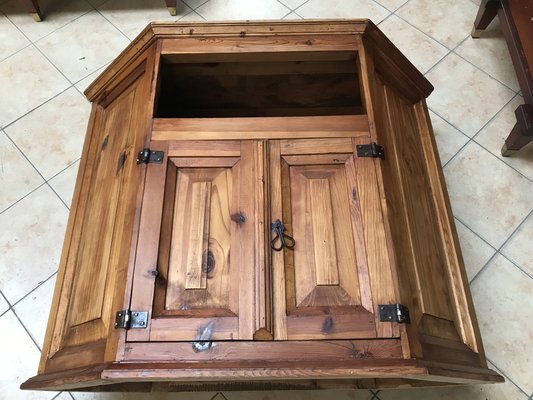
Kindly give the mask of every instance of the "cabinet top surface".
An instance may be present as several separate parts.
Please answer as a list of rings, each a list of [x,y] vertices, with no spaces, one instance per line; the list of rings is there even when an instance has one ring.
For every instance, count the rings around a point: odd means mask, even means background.
[[[115,79],[133,63],[144,55],[153,44],[162,41],[180,54],[186,51],[181,47],[196,48],[191,41],[199,43],[209,41],[209,49],[222,47],[231,53],[242,53],[241,43],[258,52],[265,52],[265,42],[268,42],[268,53],[303,51],[310,52],[358,51],[362,46],[374,49],[387,57],[387,65],[391,65],[409,75],[420,85],[431,91],[432,87],[423,76],[374,24],[370,19],[329,19],[327,20],[281,21],[236,21],[214,22],[151,22],[87,89],[85,93],[89,101],[94,101],[111,85]],[[155,53],[162,53],[161,45]],[[228,41],[232,41],[233,46],[229,46]],[[287,40],[280,40],[281,36]],[[304,37],[300,41],[297,37]]]

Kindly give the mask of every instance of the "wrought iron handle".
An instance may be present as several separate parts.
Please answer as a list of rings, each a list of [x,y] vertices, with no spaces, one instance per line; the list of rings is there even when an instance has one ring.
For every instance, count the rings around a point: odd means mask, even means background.
[[[295,245],[295,240],[290,236],[284,233],[286,229],[283,224],[281,220],[277,219],[271,226],[272,231],[277,235],[272,239],[271,244],[271,248],[275,251],[280,251],[284,248],[290,249],[290,250],[294,249]],[[279,241],[279,245],[275,244]]]

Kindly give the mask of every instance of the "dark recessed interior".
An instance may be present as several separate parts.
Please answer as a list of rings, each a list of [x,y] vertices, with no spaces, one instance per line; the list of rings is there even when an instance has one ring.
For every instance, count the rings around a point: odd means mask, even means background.
[[[178,62],[168,59],[162,59],[159,77],[159,92],[156,102],[155,117],[163,118],[214,117],[259,117],[282,116],[345,115],[363,114],[363,110],[359,82],[358,65],[355,54],[339,60],[308,60],[272,61],[266,60],[256,61],[248,59],[240,61],[234,57],[228,61],[206,62]]]

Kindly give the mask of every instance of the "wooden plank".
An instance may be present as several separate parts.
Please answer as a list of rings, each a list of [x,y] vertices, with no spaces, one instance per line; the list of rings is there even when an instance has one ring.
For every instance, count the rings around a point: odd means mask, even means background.
[[[211,182],[201,181],[192,184],[189,230],[188,240],[189,244],[186,259],[186,268],[185,289],[206,289],[207,269],[207,256],[209,236],[209,217],[211,191]]]
[[[313,179],[309,185],[311,201],[312,219],[312,231],[314,254],[315,260],[322,260],[320,264],[315,266],[315,273],[316,285],[338,285],[339,281],[335,241],[333,229],[333,216],[329,181],[326,179]]]
[[[286,155],[282,158],[290,165],[296,166],[299,165],[332,165],[337,164],[341,165],[345,163],[353,154],[335,154],[327,153],[329,154],[297,155]]]
[[[291,132],[291,138],[318,137],[369,136],[369,128],[367,115],[339,115],[335,116],[282,117],[215,118],[154,118],[152,140],[183,140],[258,139],[280,139],[287,136],[287,132]],[[174,145],[180,147],[179,142]]]
[[[204,341],[217,340],[232,340],[237,339],[236,335],[239,331],[238,327],[239,321],[237,317],[228,317],[198,318],[190,317],[188,318],[180,318],[178,322],[174,319],[168,318],[158,318],[151,321],[152,327],[149,340],[153,342],[191,341],[198,340]],[[180,329],[176,329],[177,322]],[[187,345],[192,348],[191,342]]]
[[[186,168],[195,167],[200,168],[204,167],[209,168],[230,168],[234,166],[240,159],[240,157],[205,157],[201,158],[195,157],[174,157],[169,160],[173,163],[172,164],[179,168]],[[169,157],[173,153],[169,151]]]
[[[385,304],[395,298],[395,303],[399,301],[400,292],[398,287],[396,270],[398,267],[390,232],[389,222],[387,218],[388,207],[384,192],[383,178],[380,165],[373,164],[378,167],[375,176],[378,189],[374,195],[376,204],[379,200],[381,204],[381,217],[377,216],[379,223],[383,225],[383,232],[375,232],[380,236],[379,240],[386,252],[383,256],[390,267],[390,271],[373,271],[369,261],[370,282],[373,287],[375,281],[382,273],[383,284],[386,288],[385,291],[380,293],[380,300],[374,296],[374,289],[372,290],[375,315],[378,316],[377,307],[380,303]],[[379,117],[379,113],[383,110],[385,103],[376,98],[377,94],[376,77],[374,66],[374,61],[364,45],[359,52],[359,64],[361,71],[360,83],[362,87],[363,99],[369,119],[370,134],[373,141],[379,142],[381,132],[378,128],[382,122]],[[378,336],[399,335],[401,331],[405,333],[405,327],[400,327],[395,324],[378,323]],[[362,160],[357,157],[356,162],[357,180],[366,178],[359,176],[360,170],[357,161]],[[358,184],[356,192],[360,194],[364,187]],[[409,357],[409,348],[404,348],[406,357]],[[385,295],[383,292],[393,292],[395,296]],[[360,200],[361,210],[364,210],[365,204]],[[361,143],[358,139],[354,139],[354,145]],[[365,242],[367,234],[365,230]],[[367,247],[367,257],[369,252]]]
[[[286,315],[286,286],[284,266],[284,256],[283,252],[271,252],[270,260],[272,271],[273,302],[272,303],[273,323],[274,337],[278,340],[287,340]],[[279,141],[269,141],[269,162],[270,194],[270,213],[272,222],[278,219],[283,220],[282,199],[281,158],[280,147]]]
[[[313,155],[329,153],[337,154],[353,152],[353,149],[351,139],[345,138],[332,138],[330,139],[318,139],[296,140],[291,139],[281,140],[280,141],[281,156],[290,155],[300,155],[313,154]]]
[[[182,141],[170,141],[168,145],[168,157],[238,157],[240,156],[240,140],[211,141],[207,142],[194,140],[188,141],[184,140]],[[154,119],[154,124],[157,125],[158,119]],[[154,126],[154,130],[158,130],[156,126]]]
[[[477,319],[465,269],[450,203],[442,170],[439,166],[440,162],[438,152],[425,100],[415,106],[416,116],[428,172],[428,176],[432,191],[434,203],[437,210],[438,225],[440,229],[444,247],[444,251],[450,282],[450,289],[456,317],[455,321],[463,341],[475,352],[479,353],[481,365],[486,367],[486,361]]]
[[[151,272],[156,268],[159,251],[159,244],[161,228],[161,219],[168,158],[165,156],[162,164],[152,163],[146,165],[146,174],[145,195],[142,208],[140,223],[132,291],[130,309],[144,311],[149,311],[146,329],[127,330],[127,341],[140,340],[144,341],[149,340],[151,315],[155,286],[155,277]],[[166,152],[166,143],[152,144],[152,150],[162,151]]]
[[[160,362],[172,362],[193,363],[198,365],[207,366],[211,362],[238,362],[255,363],[278,362],[287,358],[295,362],[311,362],[315,360],[321,362],[328,362],[337,361],[341,363],[352,360],[369,358],[375,361],[382,359],[394,360],[402,359],[401,342],[397,339],[384,339],[378,341],[367,339],[359,340],[295,341],[249,341],[217,342],[210,350],[203,352],[194,352],[190,343],[131,343],[128,348],[126,362],[150,361],[155,363]],[[353,357],[359,353],[359,357]]]
[[[393,304],[397,298],[390,268],[383,268],[390,265],[389,252],[383,250],[387,248],[380,197],[375,168],[375,164],[381,160],[364,157],[355,157],[355,169],[357,180],[356,192],[358,193],[362,219],[362,223],[366,247],[368,268],[373,302],[377,333],[377,337],[391,337],[394,333],[390,323],[380,322],[378,318],[378,304]],[[359,139],[354,139],[354,146],[365,143]]]
[[[309,35],[295,36],[258,37],[248,36],[235,38],[231,37],[218,37],[208,40],[192,37],[184,37],[178,41],[172,40],[163,40],[161,53],[168,61],[178,61],[187,55],[201,54],[218,55],[229,55],[223,60],[232,61],[230,54],[255,54],[259,57],[264,57],[271,53],[276,53],[281,51],[285,53],[296,53],[303,52],[308,53],[312,50],[317,55],[325,54],[327,59],[327,52],[356,52],[360,43],[357,35],[348,35],[342,36],[325,34],[313,37]],[[246,61],[247,58],[239,57],[239,61]]]

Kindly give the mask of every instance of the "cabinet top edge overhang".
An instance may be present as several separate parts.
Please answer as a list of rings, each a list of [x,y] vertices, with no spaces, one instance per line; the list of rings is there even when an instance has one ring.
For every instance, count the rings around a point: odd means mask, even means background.
[[[409,84],[413,91],[411,98],[415,100],[426,98],[433,91],[433,86],[423,75],[369,19],[327,19],[325,20],[281,21],[277,20],[206,22],[151,22],[94,81],[85,90],[86,97],[92,102],[98,99],[118,77],[136,60],[143,57],[154,42],[161,41],[156,52],[168,57],[174,52],[183,52],[182,46],[191,47],[191,40],[204,43],[211,39],[234,43],[222,51],[243,52],[242,45],[246,45],[247,51],[265,52],[266,46],[261,45],[262,41],[269,41],[273,44],[267,48],[271,52],[304,52],[323,51],[333,55],[342,52],[353,53],[363,49],[373,56],[374,65],[378,68],[382,65],[390,70],[394,70],[400,79]],[[287,46],[281,37],[290,38],[294,46]],[[214,47],[218,47],[219,42],[214,42]]]

